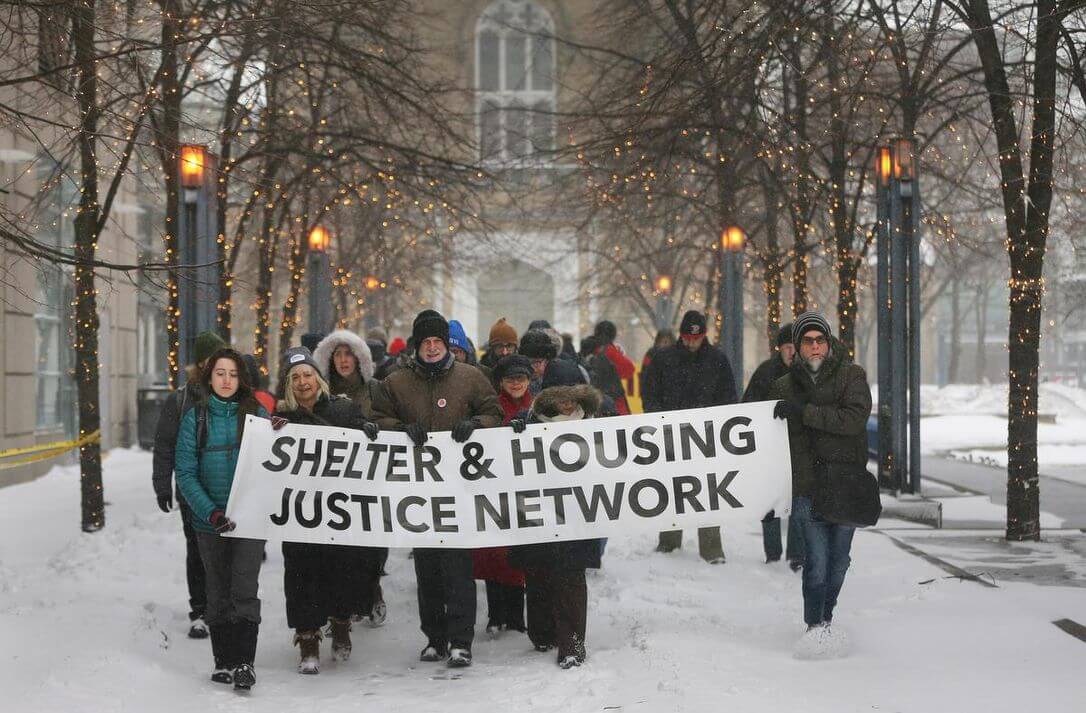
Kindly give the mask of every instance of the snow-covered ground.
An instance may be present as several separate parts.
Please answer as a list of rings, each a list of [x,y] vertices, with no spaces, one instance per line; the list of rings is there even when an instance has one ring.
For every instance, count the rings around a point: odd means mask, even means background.
[[[273,544],[261,578],[264,613],[257,663],[258,685],[247,700],[209,681],[209,644],[185,639],[186,611],[182,539],[177,515],[159,514],[151,493],[149,454],[117,449],[106,459],[107,528],[87,536],[78,529],[78,473],[73,467],[57,468],[41,480],[0,490],[0,689],[12,709],[35,711],[335,711],[368,710],[476,712],[482,709],[530,711],[902,711],[1070,711],[1081,709],[1086,646],[1049,623],[1065,617],[1086,623],[1086,597],[1080,589],[1003,582],[997,590],[947,578],[944,572],[898,549],[880,532],[860,531],[836,622],[851,635],[852,651],[846,659],[810,662],[793,659],[792,646],[802,631],[799,577],[783,566],[762,564],[760,535],[753,531],[725,533],[728,564],[708,567],[690,550],[667,556],[652,553],[653,537],[611,538],[602,570],[589,577],[588,663],[582,668],[561,672],[550,654],[535,654],[522,634],[476,640],[474,666],[455,679],[445,667],[416,661],[423,642],[417,627],[412,569],[404,551],[392,552],[385,586],[391,621],[383,629],[356,628],[354,656],[346,663],[325,662],[320,676],[299,677],[283,609],[281,555]],[[485,621],[485,598],[480,585],[480,622]]]
[[[1005,468],[1007,460],[1007,385],[950,385],[940,388],[926,384],[922,389],[921,449],[926,454],[946,454],[963,460]],[[1086,483],[1086,390],[1057,384],[1042,384],[1040,388],[1040,412],[1045,420],[1054,418],[1055,422],[1041,422],[1038,427],[1038,461],[1041,472],[1077,482]]]

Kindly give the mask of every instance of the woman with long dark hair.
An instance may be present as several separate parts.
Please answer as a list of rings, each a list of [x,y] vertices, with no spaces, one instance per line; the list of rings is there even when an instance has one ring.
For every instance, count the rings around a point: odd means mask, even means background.
[[[247,690],[255,684],[254,662],[260,618],[261,603],[258,594],[258,581],[265,541],[222,537],[236,525],[224,514],[233,480],[246,417],[252,415],[267,417],[267,412],[255,399],[243,356],[231,348],[221,348],[209,358],[200,380],[208,399],[186,412],[181,421],[176,446],[176,478],[179,489],[189,506],[206,577],[207,608],[205,616],[210,632],[214,661],[213,682],[234,684],[235,689]]]

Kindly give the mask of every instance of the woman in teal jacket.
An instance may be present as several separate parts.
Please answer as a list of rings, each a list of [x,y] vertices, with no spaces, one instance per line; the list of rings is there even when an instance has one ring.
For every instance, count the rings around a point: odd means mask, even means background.
[[[210,357],[201,379],[208,400],[185,412],[181,422],[176,445],[176,482],[191,510],[192,521],[205,570],[207,600],[206,621],[209,627],[215,668],[211,680],[221,683],[233,682],[236,689],[250,689],[255,683],[254,662],[260,615],[258,581],[265,541],[221,537],[236,526],[224,515],[233,480],[246,415],[269,416],[255,399],[242,356],[231,348],[222,348]]]

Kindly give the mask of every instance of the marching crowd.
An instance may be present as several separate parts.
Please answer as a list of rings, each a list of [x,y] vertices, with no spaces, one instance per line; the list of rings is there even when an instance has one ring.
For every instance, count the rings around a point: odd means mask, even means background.
[[[245,691],[255,684],[254,662],[261,616],[258,580],[265,553],[264,541],[222,536],[236,527],[225,514],[246,416],[268,417],[274,430],[290,423],[356,429],[372,440],[383,430],[403,431],[419,447],[432,432],[449,431],[456,442],[468,442],[475,430],[508,425],[520,433],[527,425],[630,414],[627,394],[637,370],[618,344],[615,324],[605,320],[575,349],[571,335],[560,335],[546,320],[533,321],[522,335],[503,318],[492,326],[481,358],[460,323],[427,309],[416,316],[409,339],[389,342],[379,329],[362,336],[343,329],[324,335],[309,334],[282,355],[273,394],[252,355],[239,354],[211,331],[198,335],[185,383],[172,394],[160,412],[154,447],[153,483],[160,510],[170,513],[176,501],[186,542],[191,638],[210,638],[214,667],[211,679]],[[830,623],[849,563],[853,528],[822,519],[811,505],[823,484],[825,464],[866,464],[865,425],[872,403],[864,369],[852,363],[821,314],[806,311],[780,330],[775,352],[755,370],[741,401],[775,400],[774,416],[788,421],[793,475],[793,505],[783,549],[780,519],[771,511],[762,522],[766,562],[786,559],[794,572],[801,570],[806,639],[816,646],[834,635]],[[413,551],[420,627],[426,639],[419,660],[470,667],[476,620],[476,579],[485,580],[489,632],[525,632],[537,652],[554,651],[560,668],[580,666],[586,658],[587,569],[600,568],[606,540],[579,540],[483,549],[417,548]],[[283,542],[286,619],[299,649],[298,673],[319,673],[321,642],[330,637],[331,658],[345,662],[352,652],[351,628],[362,621],[380,627],[387,613],[381,585],[388,548]],[[708,341],[705,315],[691,310],[682,317],[678,338],[663,330],[641,364],[641,391],[645,412],[728,405],[741,400],[732,368],[723,352]],[[719,526],[698,529],[699,553],[710,565],[726,562]],[[681,548],[682,531],[660,532],[658,552]]]

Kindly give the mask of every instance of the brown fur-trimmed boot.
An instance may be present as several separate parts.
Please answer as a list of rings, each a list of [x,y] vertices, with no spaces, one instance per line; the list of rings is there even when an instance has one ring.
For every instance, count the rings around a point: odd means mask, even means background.
[[[319,643],[322,637],[321,630],[297,630],[293,642],[300,647],[300,660],[297,671],[302,674],[319,674]]]
[[[347,661],[350,657],[352,649],[352,644],[350,636],[352,625],[350,619],[339,619],[334,617],[330,619],[332,639],[332,652],[333,660],[340,661]]]

